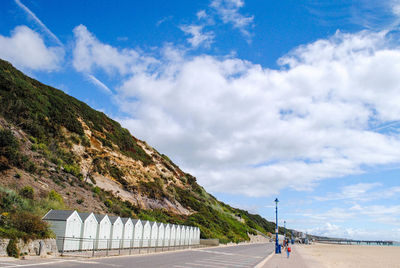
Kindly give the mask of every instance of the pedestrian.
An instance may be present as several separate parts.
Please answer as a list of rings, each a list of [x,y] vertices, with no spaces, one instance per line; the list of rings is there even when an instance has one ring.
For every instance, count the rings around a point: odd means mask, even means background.
[[[291,250],[291,248],[288,244],[286,249],[287,253],[287,258],[289,258]]]

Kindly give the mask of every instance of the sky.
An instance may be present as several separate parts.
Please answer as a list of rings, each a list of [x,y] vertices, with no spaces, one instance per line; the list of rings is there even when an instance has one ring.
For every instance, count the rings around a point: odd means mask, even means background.
[[[70,94],[118,121],[134,135],[168,156],[185,171],[194,175],[203,187],[225,203],[257,213],[269,220],[275,220],[275,197],[279,198],[279,224],[312,234],[344,238],[400,240],[400,31],[400,0],[375,1],[359,0],[348,1],[282,0],[211,0],[197,1],[149,0],[145,1],[1,0],[0,5],[0,56],[30,76]]]

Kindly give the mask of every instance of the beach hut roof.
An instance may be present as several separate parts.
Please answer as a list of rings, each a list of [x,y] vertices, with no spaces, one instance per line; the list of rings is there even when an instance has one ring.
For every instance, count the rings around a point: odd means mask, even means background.
[[[121,218],[121,219],[124,224],[131,219],[129,218]]]
[[[64,221],[68,219],[75,211],[73,210],[50,210],[43,218],[43,220],[49,220],[60,221]]]
[[[81,217],[82,221],[84,221],[93,213],[82,212],[78,212],[79,216]]]
[[[107,215],[99,214],[94,214],[95,217],[98,222],[100,223]]]
[[[118,219],[119,218],[121,217],[118,216],[109,216],[111,223],[115,223]]]

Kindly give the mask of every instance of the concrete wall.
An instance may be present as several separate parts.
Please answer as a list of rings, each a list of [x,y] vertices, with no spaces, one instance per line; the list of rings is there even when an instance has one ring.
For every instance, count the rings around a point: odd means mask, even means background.
[[[54,255],[58,255],[58,251],[57,244],[55,239],[44,239],[42,240],[35,240],[29,241],[26,243],[22,240],[21,240],[17,243],[17,247],[20,249],[20,253],[26,255],[33,256],[42,255],[40,256]],[[7,253],[6,249],[8,245],[9,241],[9,239],[0,239],[0,256],[7,256]]]

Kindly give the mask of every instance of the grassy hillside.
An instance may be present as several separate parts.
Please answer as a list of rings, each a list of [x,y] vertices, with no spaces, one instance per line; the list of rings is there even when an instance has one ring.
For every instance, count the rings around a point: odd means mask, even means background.
[[[200,226],[202,238],[218,238],[223,242],[249,240],[248,233],[255,233],[254,229],[264,233],[273,232],[275,225],[259,216],[229,206],[218,201],[197,184],[196,178],[184,172],[166,156],[159,153],[144,142],[136,139],[117,122],[109,118],[104,114],[94,110],[84,103],[56,89],[41,83],[26,76],[6,61],[0,60],[0,170],[2,178],[0,192],[0,209],[6,215],[2,219],[15,217],[23,212],[33,217],[40,217],[50,208],[67,208],[139,218],[174,223]],[[35,233],[23,231],[15,221],[0,221],[0,236],[34,237]],[[17,205],[9,206],[13,199],[18,200]],[[42,232],[42,236],[50,235],[47,231]],[[32,187],[26,190],[26,184]]]

